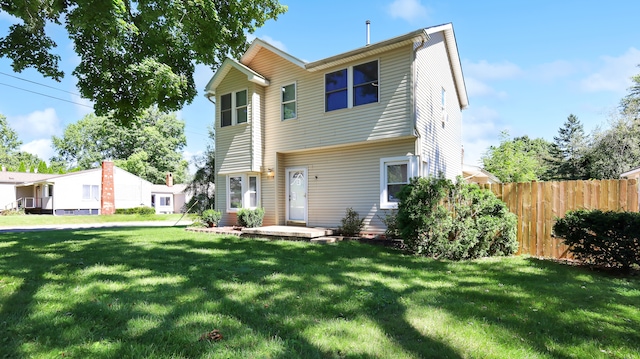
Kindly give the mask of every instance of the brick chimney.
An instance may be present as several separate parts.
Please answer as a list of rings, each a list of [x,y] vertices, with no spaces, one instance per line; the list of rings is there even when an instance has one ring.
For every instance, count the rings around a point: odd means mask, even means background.
[[[166,184],[168,187],[172,187],[173,185],[173,174],[170,172],[169,171],[166,175]]]
[[[109,161],[102,161],[101,204],[100,215],[111,215],[115,213],[114,192],[114,166],[113,162]]]

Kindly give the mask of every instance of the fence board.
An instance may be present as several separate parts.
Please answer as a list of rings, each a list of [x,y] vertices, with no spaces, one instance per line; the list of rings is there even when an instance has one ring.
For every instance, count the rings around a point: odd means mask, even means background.
[[[574,181],[563,181],[497,184],[481,186],[491,191],[506,204],[510,211],[517,215],[517,233],[519,245],[518,254],[524,254],[554,258],[567,257],[567,248],[560,239],[552,237],[552,229],[556,217],[562,218],[568,210],[592,209],[639,212],[639,202],[638,181],[634,179],[624,180]]]

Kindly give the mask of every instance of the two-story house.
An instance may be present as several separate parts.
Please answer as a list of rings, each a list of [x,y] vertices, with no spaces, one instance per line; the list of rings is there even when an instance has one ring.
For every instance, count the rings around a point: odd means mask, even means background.
[[[241,208],[263,207],[265,211],[264,225],[303,225],[313,227],[337,227],[350,206],[364,218],[367,231],[382,231],[384,211],[397,207],[397,193],[410,177],[443,174],[450,179],[462,174],[461,112],[468,104],[467,96],[453,28],[451,23],[419,30],[314,62],[302,61],[259,39],[255,40],[239,60],[226,59],[206,86],[206,96],[215,103],[216,207],[223,212],[222,225],[236,224],[236,212]]]

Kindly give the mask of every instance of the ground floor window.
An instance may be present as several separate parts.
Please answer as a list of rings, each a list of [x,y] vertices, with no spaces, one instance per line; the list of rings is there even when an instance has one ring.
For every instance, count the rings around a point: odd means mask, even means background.
[[[99,189],[99,185],[83,185],[82,188],[82,199],[85,200],[92,200],[90,199],[99,200],[100,198]]]
[[[227,176],[227,211],[234,212],[242,208],[257,208],[259,205],[259,175],[243,174],[233,174]]]
[[[397,208],[399,200],[398,195],[402,188],[409,183],[409,178],[418,176],[418,160],[417,156],[400,156],[402,157],[384,158],[380,159],[380,209],[390,209]]]

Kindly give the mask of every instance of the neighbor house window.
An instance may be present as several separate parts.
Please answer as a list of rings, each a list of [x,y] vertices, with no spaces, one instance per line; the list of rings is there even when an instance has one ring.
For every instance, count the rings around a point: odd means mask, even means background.
[[[159,197],[160,201],[160,206],[170,206],[171,204],[171,197]]]
[[[378,60],[362,64],[325,74],[325,111],[327,112],[339,109],[352,107],[377,102],[379,101],[379,88],[378,84],[379,72]]]
[[[398,195],[403,187],[409,183],[409,179],[418,175],[417,168],[417,162],[412,163],[411,158],[418,158],[414,156],[402,156],[404,157],[385,158],[381,159],[380,166],[380,209],[388,209],[397,208],[399,200]]]
[[[236,174],[238,175],[229,175],[227,178],[228,189],[227,196],[227,211],[234,212],[241,208],[257,208],[259,204],[259,177],[256,175]]]
[[[220,107],[221,127],[224,127],[248,122],[248,99],[247,90],[244,90],[226,94],[220,96]]]
[[[291,84],[282,87],[282,120],[294,119],[297,117],[296,100],[296,84]]]
[[[82,188],[82,199],[85,200],[90,200],[92,199],[99,200],[100,197],[99,192],[99,186],[97,185],[83,185]]]

